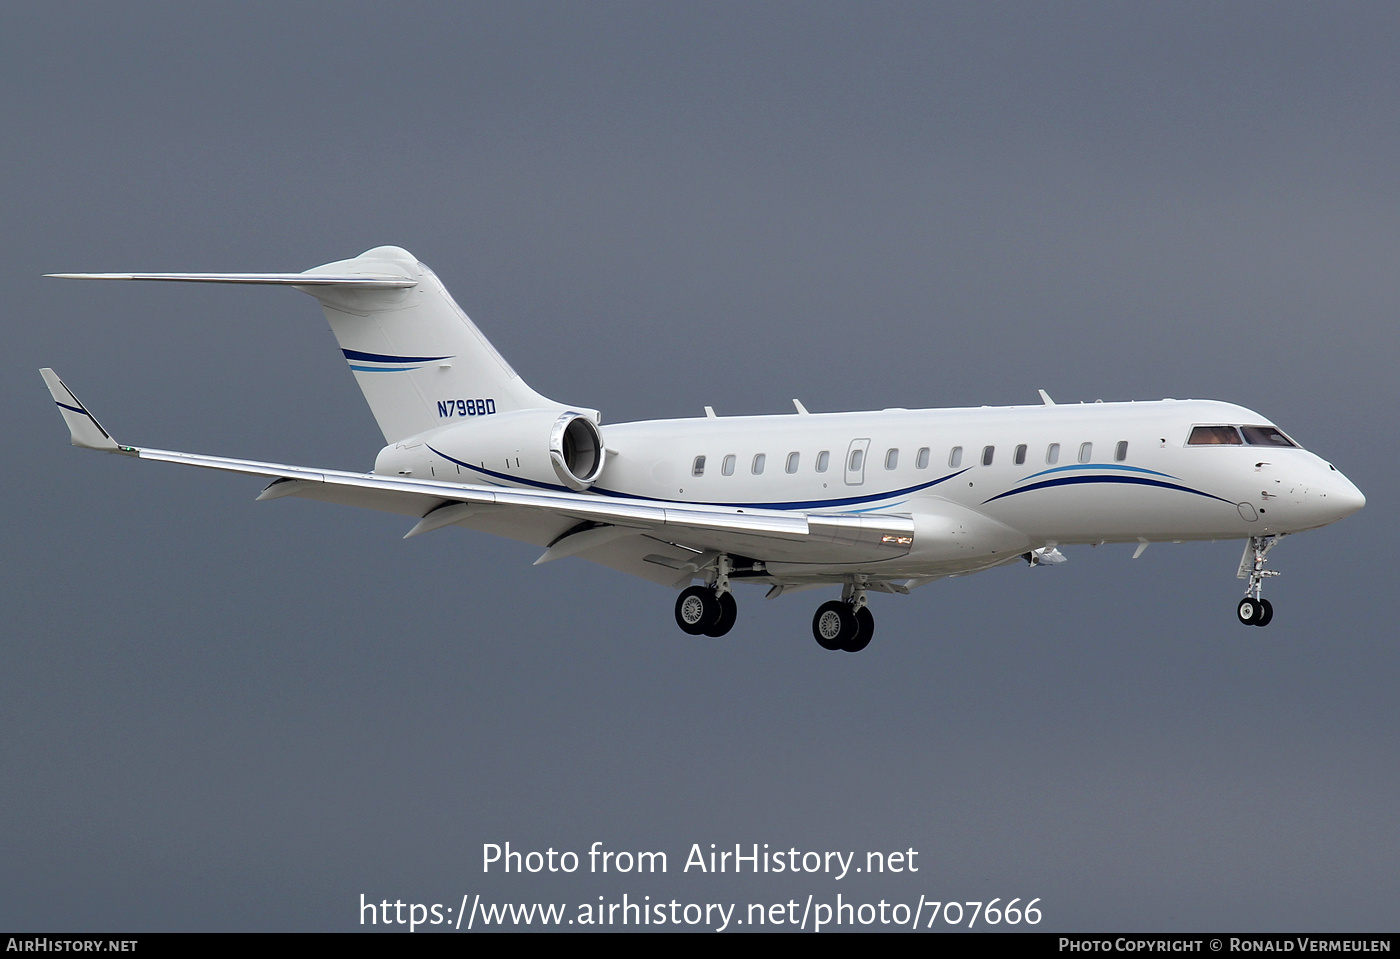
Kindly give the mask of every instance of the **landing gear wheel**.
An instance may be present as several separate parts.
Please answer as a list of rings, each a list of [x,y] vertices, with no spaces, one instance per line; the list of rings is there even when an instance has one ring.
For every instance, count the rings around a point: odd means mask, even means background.
[[[1237,607],[1237,615],[1240,622],[1245,625],[1257,625],[1263,616],[1264,608],[1261,601],[1247,597],[1240,601]]]
[[[857,628],[852,636],[841,647],[844,651],[852,653],[860,652],[868,646],[873,636],[874,628],[874,618],[868,607],[862,607],[854,612],[853,617]]]
[[[1271,602],[1265,598],[1258,601],[1260,609],[1253,624],[1260,627],[1267,626],[1271,621],[1273,617],[1273,608]]]
[[[737,617],[737,604],[731,592],[725,592],[718,597],[718,603],[720,610],[720,614],[716,622],[709,628],[703,631],[704,635],[712,637],[721,637],[728,633],[735,624]]]
[[[692,635],[701,635],[716,624],[722,615],[722,608],[711,589],[700,586],[693,586],[682,591],[678,598],[675,609],[675,616],[678,626],[686,633]]]
[[[833,651],[842,649],[850,637],[854,636],[859,628],[848,604],[840,601],[829,601],[818,608],[813,621],[813,634],[821,648]]]

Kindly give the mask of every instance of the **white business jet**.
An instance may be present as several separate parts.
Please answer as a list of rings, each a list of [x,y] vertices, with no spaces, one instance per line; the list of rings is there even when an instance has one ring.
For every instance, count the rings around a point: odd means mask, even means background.
[[[433,272],[402,248],[384,247],[296,274],[53,274],[70,278],[180,281],[288,286],[316,297],[387,442],[369,473],[337,471],[125,446],[116,442],[51,369],[41,371],[77,446],[133,457],[271,477],[259,500],[289,495],[404,514],[414,521],[405,538],[455,524],[542,546],[538,563],[575,555],[679,590],[675,620],[690,635],[722,636],[736,623],[735,583],[763,584],[769,595],[839,585],[842,596],[817,608],[812,631],[822,648],[857,652],[870,642],[875,625],[866,598],[871,591],[905,594],[924,583],[1019,561],[1034,566],[1065,561],[1058,547],[1069,544],[1136,543],[1135,559],[1152,542],[1247,539],[1238,574],[1248,585],[1236,611],[1242,624],[1265,626],[1274,612],[1262,592],[1267,554],[1282,536],[1330,524],[1362,508],[1365,498],[1344,475],[1255,412],[1228,403],[1196,400],[1057,405],[1041,390],[1041,406],[811,414],[795,399],[793,415],[680,418],[603,426],[599,412],[552,401],[525,384],[456,304]]]

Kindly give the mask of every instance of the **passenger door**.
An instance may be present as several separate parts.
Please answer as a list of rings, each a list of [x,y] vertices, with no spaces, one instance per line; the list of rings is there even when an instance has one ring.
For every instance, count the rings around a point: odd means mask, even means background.
[[[845,461],[845,484],[851,486],[858,486],[863,484],[864,474],[870,439],[863,438],[853,440],[848,450]]]

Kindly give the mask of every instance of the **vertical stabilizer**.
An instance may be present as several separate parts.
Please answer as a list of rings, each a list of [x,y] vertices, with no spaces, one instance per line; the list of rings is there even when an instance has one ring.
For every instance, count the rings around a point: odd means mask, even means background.
[[[386,289],[336,283],[298,286],[320,302],[345,357],[388,443],[464,418],[558,405],[527,386],[458,306],[434,273],[405,249],[389,246],[372,249],[357,257],[308,270],[303,276],[364,277],[368,279],[400,278],[413,281],[412,287]]]

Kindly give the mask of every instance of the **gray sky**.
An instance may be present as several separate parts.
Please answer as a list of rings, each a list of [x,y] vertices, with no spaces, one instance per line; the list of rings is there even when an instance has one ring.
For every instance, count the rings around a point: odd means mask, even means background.
[[[1400,13],[1386,4],[491,4],[45,4],[0,7],[0,201],[9,360],[1,377],[8,453],[0,755],[0,926],[12,929],[356,929],[358,898],[457,903],[462,894],[578,902],[624,893],[696,901],[1041,897],[1045,930],[1395,930],[1399,812],[1396,598],[1385,573],[1395,514]],[[545,394],[603,410],[606,420],[787,410],[794,395],[813,410],[1031,403],[1042,386],[1059,401],[1212,397],[1256,408],[1349,475],[1370,500],[1363,513],[1274,552],[1276,621],[1264,632],[1235,623],[1237,543],[1069,550],[1065,567],[1005,569],[874,600],[878,635],[860,656],[824,654],[809,636],[817,592],[769,601],[744,589],[736,630],[718,642],[682,636],[667,591],[573,559],[532,569],[533,548],[455,529],[402,542],[403,519],[290,499],[254,504],[258,482],[73,451],[35,370],[52,364],[122,442],[342,468],[369,468],[381,439],[311,299],[269,289],[61,283],[40,273],[84,270],[300,270],[390,242],[427,261],[521,375]],[[693,842],[844,850],[919,849],[920,874],[853,881],[680,875]],[[665,849],[673,871],[657,878],[482,876],[481,843],[510,841],[518,849]]]

